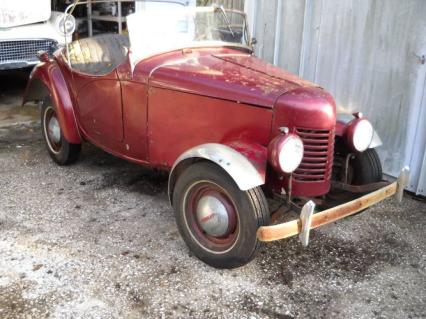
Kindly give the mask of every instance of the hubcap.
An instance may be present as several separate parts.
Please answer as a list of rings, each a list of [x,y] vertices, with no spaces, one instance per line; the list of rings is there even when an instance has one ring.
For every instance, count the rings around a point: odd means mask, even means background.
[[[223,254],[233,248],[238,239],[240,230],[238,212],[233,200],[225,189],[213,182],[204,180],[195,183],[189,187],[185,194],[184,207],[184,215],[186,224],[193,239],[206,250],[212,253],[219,254]]]
[[[48,130],[49,138],[52,142],[57,143],[59,143],[61,137],[60,130],[59,122],[55,116],[52,116],[48,124]]]
[[[208,196],[204,196],[199,200],[196,211],[198,224],[208,235],[213,236],[219,237],[225,235],[227,232],[229,223],[229,219],[227,210],[224,204],[218,199],[216,197],[207,195]]]
[[[62,146],[61,131],[58,119],[55,111],[52,106],[48,106],[45,111],[44,114],[43,127],[45,135],[46,142],[48,147],[53,154],[58,154],[60,151]]]

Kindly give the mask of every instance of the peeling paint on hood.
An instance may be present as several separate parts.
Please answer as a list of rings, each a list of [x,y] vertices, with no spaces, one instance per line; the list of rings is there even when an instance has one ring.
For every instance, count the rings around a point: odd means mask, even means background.
[[[305,87],[318,87],[318,85],[309,81],[302,79],[295,75],[282,69],[275,66],[265,61],[248,54],[218,54],[214,57],[221,59],[226,62],[234,64],[248,69],[254,71],[270,76],[270,77],[280,79],[298,86]]]
[[[190,54],[169,53],[160,57],[158,62],[161,66],[153,71],[149,82],[154,86],[169,88],[222,99],[272,108],[277,99],[283,94],[301,87],[317,87],[317,85],[301,79],[290,73],[275,67],[251,55],[230,49],[213,49],[197,50],[193,49]]]
[[[0,29],[5,29],[23,25],[46,21],[50,19],[51,13],[51,5],[50,0],[0,0]]]

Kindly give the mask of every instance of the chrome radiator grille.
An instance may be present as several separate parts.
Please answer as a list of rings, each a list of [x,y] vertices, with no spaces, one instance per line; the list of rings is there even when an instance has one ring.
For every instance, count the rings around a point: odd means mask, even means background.
[[[46,51],[51,56],[57,47],[57,42],[53,40],[47,39],[43,39],[39,40],[22,40],[0,41],[0,63],[28,62],[38,62],[37,53],[39,51]]]
[[[302,138],[304,145],[304,156],[302,162],[298,168],[293,174],[293,178],[299,181],[312,182],[330,180],[332,170],[334,146],[334,131],[324,130],[316,130],[297,128],[296,131],[298,135]]]

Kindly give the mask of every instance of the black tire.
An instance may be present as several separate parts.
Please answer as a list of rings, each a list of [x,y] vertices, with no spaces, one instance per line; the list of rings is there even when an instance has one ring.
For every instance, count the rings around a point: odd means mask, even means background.
[[[357,153],[351,161],[352,169],[352,179],[351,184],[356,185],[363,185],[382,181],[383,175],[382,170],[382,166],[378,155],[375,149],[368,149],[361,153]]]
[[[233,268],[243,266],[253,259],[260,245],[256,233],[259,227],[268,224],[270,216],[266,199],[262,190],[258,187],[245,191],[241,191],[231,177],[221,168],[214,163],[202,161],[194,164],[188,168],[178,177],[173,193],[173,204],[175,212],[176,221],[181,235],[190,249],[199,259],[216,268]],[[223,237],[212,236],[203,230],[198,216],[199,206],[201,201],[209,191],[216,192],[222,201],[232,201],[226,210],[228,219],[232,221],[230,210],[236,217],[236,226],[232,232],[229,228],[229,223],[223,246],[215,241],[221,241]],[[210,213],[207,220],[216,215],[215,213]],[[196,204],[197,209],[193,210]]]
[[[62,165],[68,165],[74,163],[78,159],[81,149],[81,144],[73,144],[68,142],[64,137],[58,121],[56,120],[57,127],[59,127],[59,132],[55,131],[58,134],[50,133],[54,130],[49,130],[49,124],[52,119],[56,117],[56,108],[53,104],[50,98],[46,98],[43,102],[41,112],[41,120],[42,132],[46,147],[48,152],[50,156],[57,164]]]
[[[382,166],[377,152],[373,149],[368,149],[361,153],[356,153],[348,154],[346,150],[342,151],[335,155],[335,162],[333,170],[333,179],[342,182],[346,182],[351,185],[364,185],[382,181]],[[325,209],[339,205],[364,195],[366,193],[352,193],[338,189],[333,189],[326,195],[327,203],[321,207]],[[347,175],[347,181],[344,174],[345,160],[349,154],[350,158]]]

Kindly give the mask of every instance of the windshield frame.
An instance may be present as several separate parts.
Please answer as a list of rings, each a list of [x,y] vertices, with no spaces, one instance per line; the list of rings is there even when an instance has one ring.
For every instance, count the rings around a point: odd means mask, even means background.
[[[242,16],[243,20],[243,35],[244,39],[247,44],[222,41],[193,41],[190,46],[186,45],[182,45],[182,47],[177,47],[168,50],[157,52],[148,56],[144,56],[136,61],[141,61],[156,55],[178,50],[217,47],[227,47],[247,51],[252,54],[254,52],[250,32],[247,21],[247,14],[242,11],[234,9],[224,9],[223,6],[214,5],[209,7],[194,7],[194,11],[198,11],[202,12],[203,8],[206,10],[223,10],[225,19],[227,19],[226,13],[238,14]],[[74,3],[67,6],[64,12],[66,17],[72,16],[73,13],[77,5],[83,5],[103,3],[113,3],[117,0],[75,0]],[[139,1],[148,2],[155,2],[160,3],[162,2],[182,5],[182,7],[187,7],[182,2],[170,0],[164,1],[159,1],[151,0],[147,1],[141,0],[121,0],[121,2],[135,2]],[[69,62],[69,43],[66,41],[66,53],[68,64]],[[64,30],[65,38],[71,36]]]

